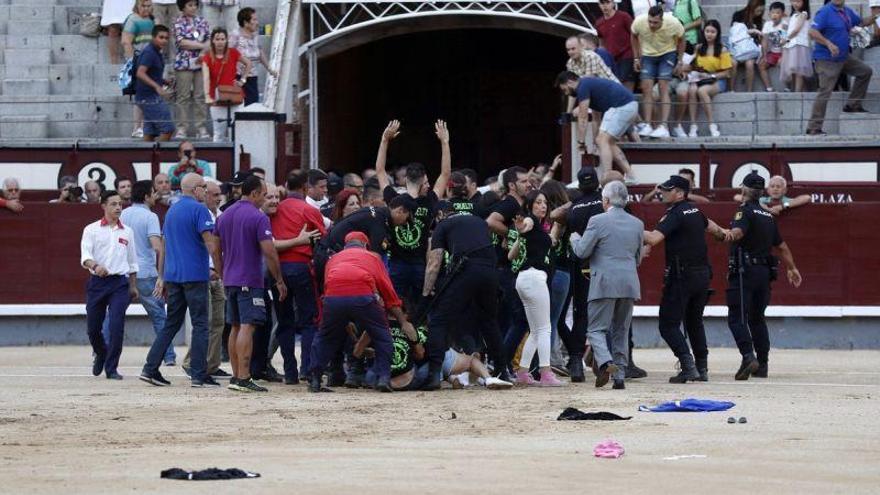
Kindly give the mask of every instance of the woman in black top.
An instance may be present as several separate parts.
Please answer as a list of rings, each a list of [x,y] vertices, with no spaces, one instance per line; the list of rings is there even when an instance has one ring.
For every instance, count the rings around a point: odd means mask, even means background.
[[[532,191],[527,194],[524,204],[524,215],[517,216],[515,220],[516,229],[508,255],[513,270],[517,275],[515,287],[523,303],[528,322],[530,333],[523,348],[517,372],[517,382],[524,384],[544,386],[558,386],[562,385],[550,369],[551,330],[550,313],[550,293],[547,280],[552,276],[553,269],[551,259],[553,244],[550,236],[544,229],[542,219],[546,218],[548,209],[546,197],[541,191]],[[538,353],[541,378],[539,382],[534,381],[529,372],[529,366],[536,352]]]

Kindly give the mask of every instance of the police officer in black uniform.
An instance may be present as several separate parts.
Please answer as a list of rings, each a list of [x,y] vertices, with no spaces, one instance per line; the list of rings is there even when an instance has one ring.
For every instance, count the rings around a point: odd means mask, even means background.
[[[507,360],[497,318],[499,275],[496,269],[497,259],[488,226],[485,221],[477,216],[465,213],[457,213],[451,203],[442,203],[443,211],[432,235],[422,295],[426,298],[436,291],[429,320],[428,351],[430,377],[423,389],[434,390],[440,387],[442,362],[446,351],[449,347],[449,330],[457,318],[467,315],[479,327],[498,376],[503,380],[510,381],[507,369]],[[449,254],[450,260],[442,277],[438,283],[445,251]]]
[[[572,382],[585,382],[583,359],[586,345],[588,320],[587,311],[589,286],[590,282],[587,262],[575,256],[570,256],[571,262],[570,274],[573,311],[573,324],[570,331],[563,327],[559,326],[559,335],[566,347],[569,357],[568,371]],[[583,195],[578,200],[562,207],[559,215],[553,215],[553,220],[565,226],[568,234],[576,233],[583,236],[590,218],[595,215],[604,213],[597,172],[594,167],[582,167],[577,174],[578,188]]]
[[[772,214],[762,208],[759,201],[765,187],[765,181],[756,172],[752,172],[743,179],[742,192],[743,202],[735,216],[726,240],[732,243],[730,251],[727,294],[728,324],[743,357],[741,365],[735,376],[735,380],[747,380],[750,376],[767,377],[770,343],[764,312],[770,300],[770,282],[776,279],[778,259],[770,253],[773,247],[785,264],[788,281],[795,287],[801,286],[802,278],[796,266],[790,249],[782,239]]]
[[[710,281],[713,275],[708,261],[705,231],[720,241],[726,240],[726,232],[709,219],[687,199],[691,187],[688,180],[675,174],[658,186],[663,202],[668,205],[668,209],[653,231],[644,233],[645,243],[653,247],[665,241],[665,267],[663,292],[659,312],[659,332],[680,362],[681,370],[679,374],[670,378],[669,383],[685,383],[689,381],[708,381],[708,351],[703,323],[703,310],[708,300]],[[683,321],[691,349],[680,328]]]

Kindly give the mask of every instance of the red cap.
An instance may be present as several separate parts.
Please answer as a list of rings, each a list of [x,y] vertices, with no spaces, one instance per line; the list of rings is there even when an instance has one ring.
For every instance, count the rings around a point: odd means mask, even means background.
[[[358,231],[354,231],[347,234],[344,239],[344,243],[347,244],[353,241],[359,241],[365,245],[369,244],[369,239],[365,233]]]

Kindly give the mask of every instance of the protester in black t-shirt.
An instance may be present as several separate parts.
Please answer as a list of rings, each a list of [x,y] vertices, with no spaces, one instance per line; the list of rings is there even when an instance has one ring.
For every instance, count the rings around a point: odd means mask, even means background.
[[[394,227],[391,239],[389,269],[391,279],[397,293],[406,302],[414,306],[418,304],[424,279],[426,255],[431,225],[435,215],[436,203],[445,192],[451,171],[451,155],[449,143],[449,134],[444,121],[438,120],[435,124],[435,132],[441,145],[441,172],[432,190],[423,165],[414,162],[406,166],[406,190],[404,194],[415,201],[416,207],[408,223]],[[399,194],[391,184],[386,169],[387,152],[390,141],[400,134],[400,123],[396,120],[389,123],[382,135],[376,161],[377,177],[387,203]]]

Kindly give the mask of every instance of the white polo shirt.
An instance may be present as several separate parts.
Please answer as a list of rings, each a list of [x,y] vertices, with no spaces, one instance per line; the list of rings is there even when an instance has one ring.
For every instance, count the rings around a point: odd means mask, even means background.
[[[138,263],[133,230],[125,226],[119,221],[114,225],[109,224],[103,217],[101,220],[91,223],[84,228],[81,243],[81,265],[88,260],[92,260],[107,269],[110,275],[126,275],[138,273]]]

